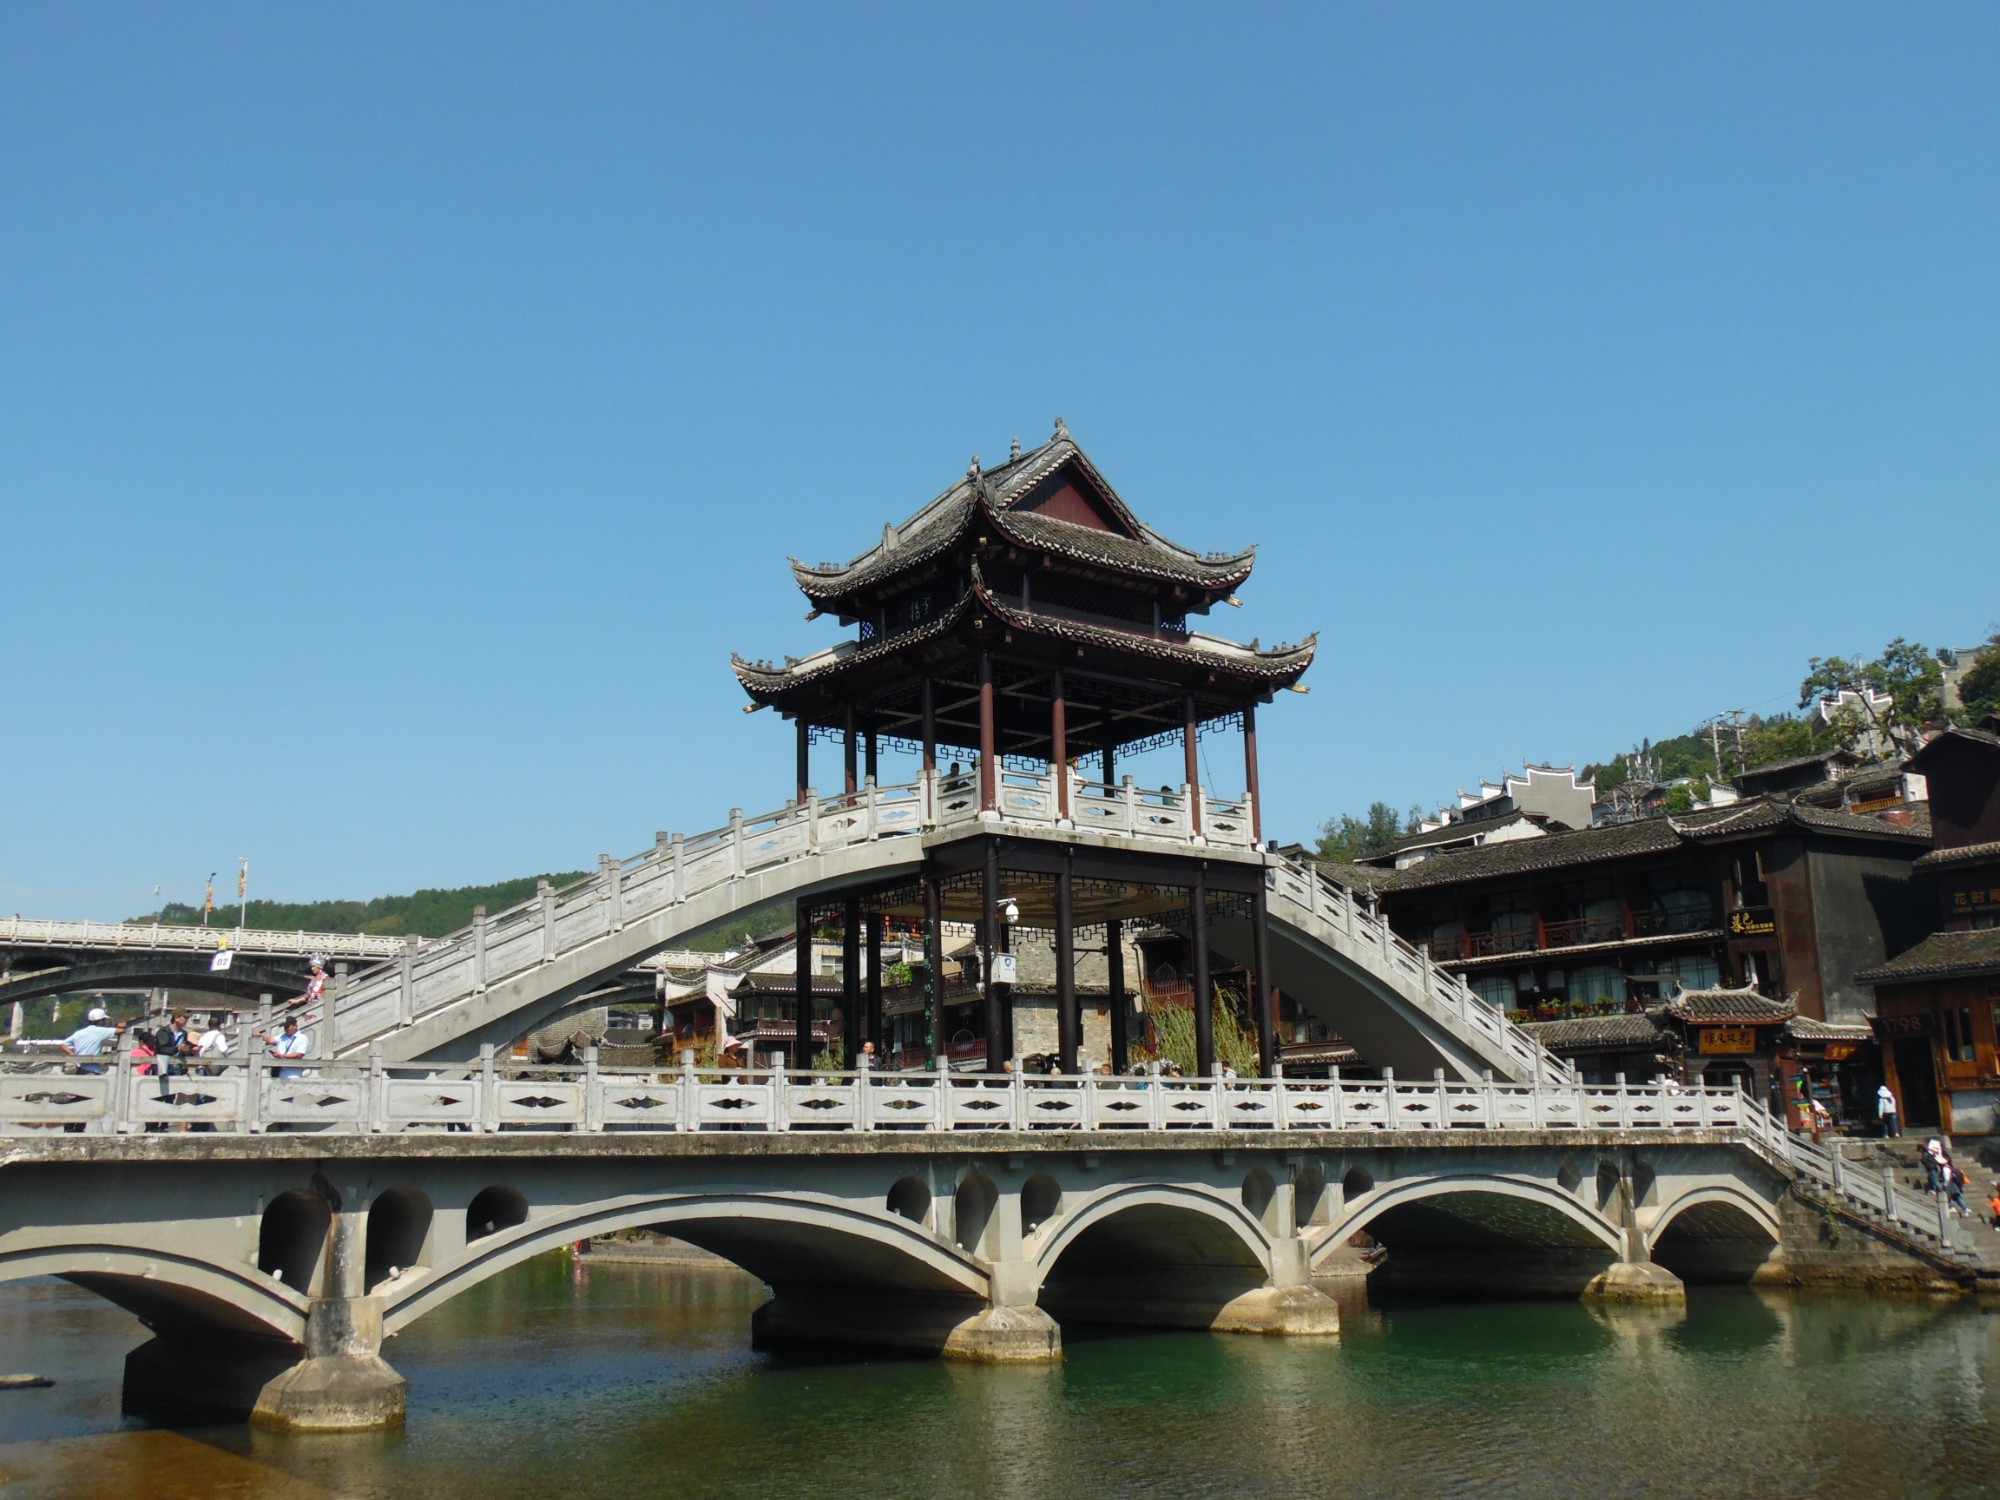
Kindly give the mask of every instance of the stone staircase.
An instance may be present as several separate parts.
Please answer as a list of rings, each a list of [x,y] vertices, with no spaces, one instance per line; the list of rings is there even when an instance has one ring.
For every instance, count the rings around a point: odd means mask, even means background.
[[[1970,1152],[1953,1152],[1970,1181],[1964,1192],[1971,1216],[1940,1215],[1941,1198],[1928,1192],[1921,1158],[1926,1132],[1894,1140],[1836,1137],[1817,1147],[1803,1137],[1790,1137],[1789,1154],[1805,1196],[1837,1209],[1911,1252],[1972,1283],[2000,1290],[2000,1234],[1993,1231],[1986,1205],[1996,1181],[1993,1169],[1970,1159]]]

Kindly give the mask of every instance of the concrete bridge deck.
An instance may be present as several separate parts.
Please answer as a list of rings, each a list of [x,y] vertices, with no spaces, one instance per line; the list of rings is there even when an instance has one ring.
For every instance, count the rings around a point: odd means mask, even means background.
[[[1444,1291],[1653,1299],[1678,1297],[1685,1281],[1787,1279],[1820,1253],[1821,1210],[1795,1202],[1802,1187],[1929,1257],[1911,1283],[1944,1285],[1979,1269],[1931,1207],[1878,1177],[1853,1175],[1731,1092],[1360,1081],[1246,1083],[849,1076],[732,1078],[578,1069],[399,1069],[377,1065],[280,1080],[259,1067],[167,1081],[133,1075],[9,1074],[0,1099],[0,1276],[62,1275],[136,1312],[157,1335],[128,1365],[128,1394],[139,1404],[164,1394],[297,1427],[371,1426],[400,1419],[404,1384],[382,1358],[383,1340],[455,1294],[528,1257],[587,1236],[657,1226],[750,1269],[776,1294],[755,1320],[760,1340],[830,1339],[1001,1361],[1059,1358],[1064,1319],[1328,1338],[1339,1316],[1312,1279],[1359,1232],[1388,1248],[1383,1274],[1401,1286]],[[79,1093],[99,1111],[80,1134],[49,1127]],[[147,1132],[155,1119],[212,1124],[213,1133]]]

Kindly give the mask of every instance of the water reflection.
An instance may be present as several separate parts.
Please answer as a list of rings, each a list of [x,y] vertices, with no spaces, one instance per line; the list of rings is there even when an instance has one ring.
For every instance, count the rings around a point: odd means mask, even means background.
[[[1684,1311],[1549,1303],[1367,1302],[1364,1289],[1340,1287],[1345,1332],[1337,1344],[1071,1328],[1062,1367],[996,1370],[923,1361],[774,1358],[748,1349],[748,1316],[765,1293],[747,1276],[674,1267],[589,1265],[549,1257],[494,1279],[414,1325],[389,1353],[413,1383],[407,1433],[305,1440],[228,1428],[169,1434],[130,1427],[117,1416],[119,1360],[144,1334],[131,1318],[61,1284],[0,1287],[0,1340],[10,1366],[41,1369],[63,1381],[55,1390],[0,1395],[0,1468],[14,1476],[5,1496],[401,1497],[602,1496],[821,1493],[1025,1496],[1068,1493],[1458,1495],[1802,1493],[1861,1496],[1987,1493],[2000,1466],[1993,1381],[2000,1368],[2000,1320],[1959,1304],[1695,1289]]]

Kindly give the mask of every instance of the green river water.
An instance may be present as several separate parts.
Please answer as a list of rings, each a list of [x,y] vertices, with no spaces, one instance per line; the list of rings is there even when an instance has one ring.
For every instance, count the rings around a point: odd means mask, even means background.
[[[1600,1311],[1559,1303],[1372,1303],[1358,1285],[1344,1300],[1345,1331],[1337,1345],[1196,1334],[1068,1333],[1061,1367],[995,1370],[918,1360],[796,1359],[752,1352],[747,1319],[764,1292],[746,1276],[709,1269],[576,1263],[551,1256],[490,1280],[414,1326],[386,1351],[412,1384],[408,1429],[398,1434],[288,1439],[236,1428],[160,1431],[118,1415],[121,1357],[145,1336],[134,1320],[62,1282],[0,1285],[0,1368],[56,1378],[54,1389],[0,1392],[0,1500],[28,1497],[434,1497],[445,1500],[671,1495],[1162,1496],[1922,1496],[2000,1495],[2000,1318],[1963,1304],[1695,1289],[1684,1313]]]

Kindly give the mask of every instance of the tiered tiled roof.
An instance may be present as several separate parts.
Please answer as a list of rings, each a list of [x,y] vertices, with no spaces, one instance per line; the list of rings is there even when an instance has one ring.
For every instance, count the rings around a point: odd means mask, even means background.
[[[1527,1023],[1521,1029],[1550,1050],[1567,1051],[1636,1049],[1657,1045],[1665,1038],[1653,1014],[1644,1012]]]
[[[1198,591],[1204,603],[1225,595],[1247,578],[1254,562],[1255,547],[1234,554],[1204,555],[1171,541],[1140,520],[1095,467],[1063,425],[1049,442],[990,471],[973,470],[903,523],[885,528],[883,540],[846,564],[791,564],[798,585],[817,606],[830,610],[958,548],[978,529],[986,529],[1023,548],[1157,582],[1182,585]],[[1124,530],[1107,531],[1020,509],[1039,484],[1068,464]]]
[[[1167,664],[1268,681],[1271,690],[1288,685],[1304,673],[1316,652],[1317,636],[1271,648],[1247,647],[1203,634],[1190,634],[1184,639],[1157,638],[1133,631],[1079,622],[1004,603],[984,587],[975,574],[974,587],[949,610],[932,621],[903,633],[863,643],[845,642],[779,667],[732,656],[732,667],[748,692],[761,698],[835,675],[856,673],[872,662],[906,656],[916,647],[990,621],[1027,636],[1090,645]]]
[[[1973,864],[2000,859],[2000,840],[1934,850],[1920,857],[1914,864],[1914,868],[1922,870]]]
[[[1721,987],[1706,989],[1681,989],[1664,1007],[1664,1013],[1685,1024],[1776,1025],[1790,1020],[1796,1013],[1795,1002],[1771,1000],[1749,987],[1738,989]]]
[[[1929,841],[1929,819],[1921,807],[1909,826],[1833,810],[1793,806],[1782,796],[1750,799],[1721,808],[1481,845],[1475,848],[1436,853],[1402,870],[1323,866],[1333,878],[1355,887],[1375,891],[1417,890],[1509,875],[1538,872],[1669,851],[1691,844],[1717,842],[1788,827],[1921,846]]]
[[[2000,928],[1936,933],[1887,962],[1856,974],[1861,982],[1882,983],[2000,972]]]

